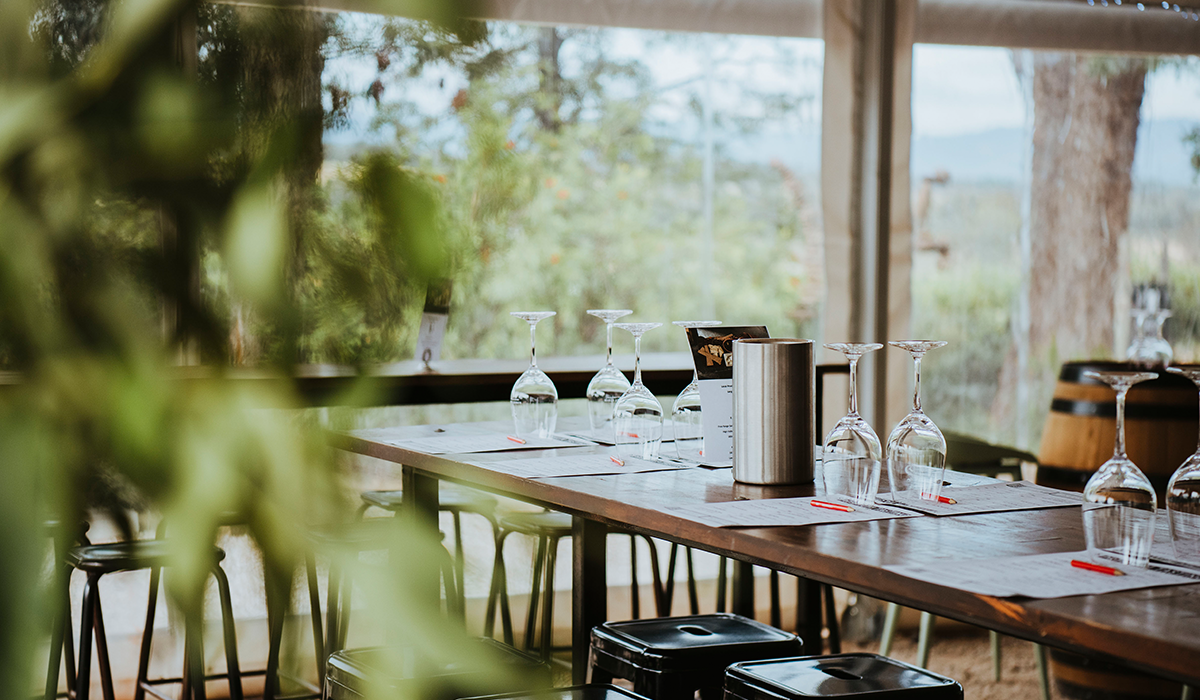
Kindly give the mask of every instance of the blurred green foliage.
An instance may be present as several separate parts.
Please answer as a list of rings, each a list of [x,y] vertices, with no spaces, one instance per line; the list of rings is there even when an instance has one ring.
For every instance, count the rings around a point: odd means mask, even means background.
[[[342,519],[331,454],[319,432],[270,407],[299,405],[292,388],[240,389],[219,381],[193,381],[180,366],[207,360],[206,376],[219,378],[228,371],[235,308],[260,324],[263,363],[286,375],[291,366],[331,345],[322,317],[386,328],[401,289],[421,288],[429,276],[445,274],[451,252],[439,226],[438,199],[426,182],[392,158],[365,161],[351,180],[357,210],[330,213],[317,186],[323,119],[320,76],[328,28],[322,15],[301,11],[214,7],[187,0],[145,0],[138,2],[4,0],[0,5],[0,351],[8,374],[0,391],[0,456],[6,485],[0,492],[0,689],[24,696],[38,643],[50,634],[48,610],[57,600],[41,577],[50,534],[45,521],[79,522],[106,508],[122,523],[127,506],[141,506],[165,518],[174,545],[167,593],[188,619],[199,618],[215,530],[232,516],[245,523],[264,554],[269,583],[284,597],[308,524]],[[409,550],[405,576],[365,580],[382,620],[405,632],[432,656],[463,658],[460,639],[439,624],[411,581],[436,567],[433,534],[396,531]],[[463,28],[459,3],[430,3],[425,11],[442,26]],[[338,344],[341,361],[370,357],[361,346]]]

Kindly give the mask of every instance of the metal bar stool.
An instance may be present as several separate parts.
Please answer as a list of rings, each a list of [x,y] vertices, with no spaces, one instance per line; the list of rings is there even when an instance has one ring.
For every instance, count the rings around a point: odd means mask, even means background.
[[[530,599],[526,622],[524,647],[527,651],[535,649],[534,640],[538,638],[539,607],[541,613],[540,640],[536,646],[543,660],[548,659],[552,650],[554,576],[559,541],[572,535],[572,518],[568,514],[547,511],[509,513],[499,519],[499,533],[496,545],[492,585],[485,614],[484,636],[493,636],[497,606],[500,614],[503,638],[506,643],[514,644],[514,636],[503,550],[504,543],[510,534],[517,533],[536,538],[538,544],[534,560]],[[678,545],[672,545],[665,582],[660,570],[658,552],[652,539],[640,533],[618,531],[613,534],[630,536],[631,560],[631,599],[632,615],[636,620],[641,614],[636,542],[641,538],[648,544],[656,615],[661,616],[669,613],[673,595],[673,577]],[[695,582],[688,549],[688,585],[692,606],[696,605]]]
[[[390,518],[375,518],[311,530],[307,535],[312,547],[305,557],[305,569],[309,598],[317,681],[315,687],[298,678],[291,679],[303,687],[304,692],[287,696],[288,700],[320,697],[328,669],[328,661],[331,656],[345,648],[351,610],[353,582],[347,573],[331,562],[327,582],[326,601],[323,614],[315,559],[319,553],[340,551],[357,554],[362,552],[389,549],[394,540],[395,530]],[[269,638],[266,699],[280,700],[280,656],[285,602],[277,600],[278,594],[268,596]],[[438,563],[449,615],[461,619],[460,596],[455,588],[456,575],[449,553],[438,547],[444,555]]]
[[[90,524],[85,521],[72,528],[68,528],[59,520],[48,520],[43,525],[46,536],[52,540],[54,555],[54,578],[52,595],[55,601],[51,625],[51,638],[44,700],[53,700],[58,697],[73,697],[76,680],[74,643],[70,615],[69,582],[72,569],[67,560],[70,546],[90,544],[87,537]],[[67,691],[59,693],[58,688],[60,666],[65,666],[66,683]]]
[[[184,668],[179,678],[147,679],[147,670],[160,573],[170,554],[169,542],[155,539],[100,545],[86,545],[73,548],[65,559],[70,566],[88,574],[83,593],[79,653],[74,696],[75,700],[85,700],[89,697],[92,645],[89,630],[94,631],[95,641],[104,698],[114,700],[111,667],[100,605],[99,581],[105,574],[145,569],[151,569],[150,597],[147,613],[147,625],[142,641],[135,700],[142,700],[147,692],[157,697],[167,699],[153,687],[164,684],[182,684],[184,700],[205,698],[205,681],[212,679],[227,679],[229,686],[229,696],[235,700],[242,699],[241,677],[228,581],[220,565],[226,553],[219,548],[213,547],[210,573],[216,580],[220,600],[227,668],[226,673],[205,675],[201,633],[198,626],[190,623],[185,626]]]
[[[455,587],[459,597],[458,604],[460,609],[465,610],[465,559],[461,520],[462,513],[472,513],[483,517],[488,521],[492,529],[494,544],[499,536],[499,527],[495,513],[498,502],[494,496],[472,489],[444,483],[439,485],[439,510],[450,513],[453,521],[455,577]],[[404,508],[403,490],[375,490],[361,493],[362,504],[357,514],[360,520],[371,506],[395,513]]]

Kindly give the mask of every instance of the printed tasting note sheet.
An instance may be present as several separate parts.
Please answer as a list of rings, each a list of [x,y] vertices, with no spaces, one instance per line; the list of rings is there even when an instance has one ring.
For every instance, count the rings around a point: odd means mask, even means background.
[[[881,493],[878,499],[933,516],[947,516],[1077,506],[1083,502],[1079,493],[1060,490],[1037,485],[1027,481],[995,483],[942,490],[942,496],[957,502],[947,503],[922,499],[914,492],[903,492],[893,501],[890,493]]]
[[[569,441],[555,438],[549,439],[532,437],[524,438],[519,443],[501,432],[479,435],[442,435],[434,437],[389,440],[381,439],[380,441],[398,447],[428,454],[477,453],[535,449],[545,449],[576,446],[581,443],[575,440]]]
[[[797,498],[759,499],[665,507],[663,511],[671,515],[714,527],[745,527],[798,526],[818,524],[854,522],[899,518],[915,517],[919,514],[906,510],[878,504],[866,506],[831,497],[803,497]],[[844,505],[852,510],[846,512],[812,505],[813,501],[821,501]]]
[[[618,462],[608,455],[589,454],[576,456],[560,455],[540,458],[471,462],[475,465],[493,471],[531,479],[560,477],[605,475],[678,470],[685,467],[627,457]]]
[[[962,559],[944,560],[923,564],[892,565],[884,568],[900,575],[977,594],[999,597],[1021,596],[1033,598],[1051,598],[1095,594],[1154,587],[1187,584],[1200,582],[1200,571],[1155,563],[1144,569],[1123,565],[1115,557],[1103,564],[1122,571],[1125,575],[1114,575],[1078,568],[1071,565],[1071,560],[1090,561],[1087,551],[1078,551],[1035,555],[981,559]]]

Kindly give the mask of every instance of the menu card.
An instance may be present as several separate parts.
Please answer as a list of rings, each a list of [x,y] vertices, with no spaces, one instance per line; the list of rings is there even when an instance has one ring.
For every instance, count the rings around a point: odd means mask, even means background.
[[[714,466],[731,466],[733,461],[733,344],[735,340],[770,337],[765,326],[721,326],[708,328],[687,328],[686,332],[697,373],[702,410],[702,431],[704,443],[704,463]]]
[[[1153,587],[1200,583],[1200,571],[1155,563],[1144,569],[1121,564],[1117,556],[1105,565],[1121,571],[1123,575],[1113,575],[1076,567],[1071,564],[1072,560],[1092,562],[1086,550],[1035,555],[979,559],[949,559],[923,564],[892,565],[884,568],[900,575],[977,594],[1001,597],[1021,596],[1035,598],[1052,598],[1105,593]]]
[[[683,506],[668,506],[663,509],[667,514],[715,527],[751,527],[796,526],[917,517],[917,513],[902,509],[879,504],[864,506],[839,497],[802,497],[790,498],[739,500]],[[813,504],[813,502],[836,506],[833,508]]]
[[[1042,486],[1026,481],[1017,481],[943,489],[939,501],[922,499],[913,491],[899,493],[894,501],[890,493],[880,494],[879,498],[911,510],[934,516],[944,516],[1078,506],[1082,503],[1081,494]]]

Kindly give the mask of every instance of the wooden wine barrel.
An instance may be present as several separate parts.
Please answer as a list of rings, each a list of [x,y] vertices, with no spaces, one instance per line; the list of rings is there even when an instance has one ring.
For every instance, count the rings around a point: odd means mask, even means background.
[[[1115,441],[1115,392],[1104,383],[1084,377],[1085,371],[1135,371],[1129,363],[1087,361],[1066,363],[1061,370],[1042,437],[1037,476],[1038,483],[1056,487],[1081,491],[1093,472],[1113,455]],[[1135,385],[1127,394],[1125,416],[1127,455],[1149,478],[1161,497],[1170,476],[1196,449],[1200,407],[1196,385],[1184,377],[1160,371],[1157,379]]]
[[[1181,696],[1182,687],[1179,683],[1151,676],[1119,666],[1059,650],[1049,650],[1049,666],[1054,678],[1058,696],[1070,700],[1154,700],[1167,699],[1176,700]]]

